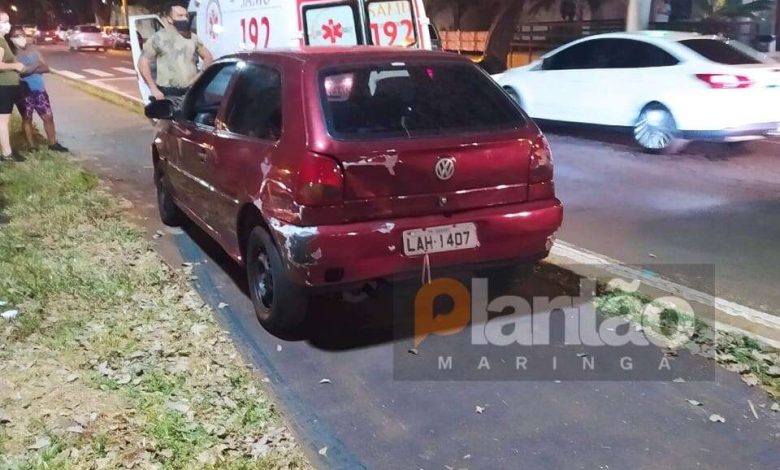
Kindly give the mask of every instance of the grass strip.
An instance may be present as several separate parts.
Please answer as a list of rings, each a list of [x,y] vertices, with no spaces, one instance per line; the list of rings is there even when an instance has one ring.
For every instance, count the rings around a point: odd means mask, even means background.
[[[140,229],[124,220],[123,203],[109,194],[98,179],[58,154],[38,150],[28,154],[28,162],[0,165],[0,190],[3,220],[0,224],[0,300],[4,302],[0,312],[19,311],[15,318],[0,318],[0,460],[0,468],[114,468],[122,466],[145,468],[309,468],[300,450],[263,387],[262,382],[242,361],[227,333],[216,324],[211,311],[187,283],[185,274],[168,268],[145,239]]]

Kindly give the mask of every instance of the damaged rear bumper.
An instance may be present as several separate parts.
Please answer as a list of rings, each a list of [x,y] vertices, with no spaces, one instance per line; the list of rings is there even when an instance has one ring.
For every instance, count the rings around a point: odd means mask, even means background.
[[[407,230],[471,222],[476,225],[479,245],[475,248],[431,254],[429,258],[433,269],[489,264],[507,260],[537,260],[545,257],[549,249],[548,241],[562,223],[562,205],[558,199],[550,199],[460,212],[448,215],[443,214],[346,224],[311,227],[300,227],[273,220],[270,225],[279,250],[285,261],[290,279],[298,284],[314,287],[347,285],[380,278],[390,278],[422,270],[422,256],[405,256],[403,248],[403,232]]]

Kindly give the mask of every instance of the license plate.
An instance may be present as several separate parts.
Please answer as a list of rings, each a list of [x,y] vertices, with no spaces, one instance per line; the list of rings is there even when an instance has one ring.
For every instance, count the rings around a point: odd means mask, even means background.
[[[403,231],[404,252],[406,256],[414,256],[427,254],[460,250],[474,248],[479,246],[475,224],[471,223],[464,223],[451,225]]]

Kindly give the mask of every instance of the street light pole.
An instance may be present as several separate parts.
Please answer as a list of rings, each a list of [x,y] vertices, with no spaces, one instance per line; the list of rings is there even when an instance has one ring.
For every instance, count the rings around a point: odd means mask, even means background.
[[[124,16],[125,22],[125,26],[129,28],[129,13],[127,4],[127,0],[122,0],[122,9]]]

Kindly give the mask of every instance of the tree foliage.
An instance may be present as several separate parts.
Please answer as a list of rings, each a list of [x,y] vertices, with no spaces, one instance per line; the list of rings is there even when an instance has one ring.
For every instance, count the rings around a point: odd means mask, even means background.
[[[744,4],[741,0],[695,0],[697,6],[702,10],[704,18],[713,19],[735,17],[750,17],[759,12],[769,10],[773,7],[774,1],[770,0],[755,0]]]

